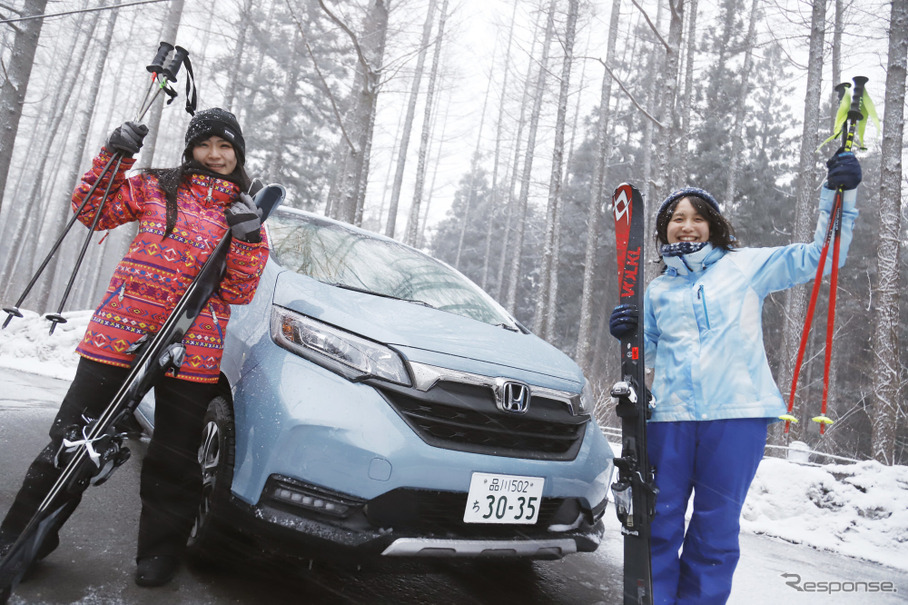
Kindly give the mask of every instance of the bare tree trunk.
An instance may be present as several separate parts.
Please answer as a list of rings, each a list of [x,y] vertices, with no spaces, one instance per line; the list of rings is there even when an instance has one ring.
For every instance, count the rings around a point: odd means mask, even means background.
[[[252,22],[252,16],[253,0],[244,0],[238,20],[237,29],[237,38],[233,53],[233,63],[236,68],[237,73],[242,76],[243,72],[243,65],[245,61],[245,51],[248,32]],[[234,99],[237,94],[237,87],[242,78],[240,77],[229,77],[227,80],[227,86],[224,95],[224,108],[232,111],[232,107],[234,103]]]
[[[433,140],[437,142],[437,152],[435,152],[435,160],[432,178],[429,188],[422,220],[420,224],[418,243],[417,247],[421,248],[425,247],[426,241],[425,234],[428,221],[431,203],[434,198],[435,186],[439,167],[442,163],[444,145],[450,111],[451,100],[449,95],[445,108],[444,115],[442,121],[441,132],[439,136],[435,138],[434,133],[438,118],[438,111],[433,119]]]
[[[429,135],[431,128],[431,115],[433,107],[440,59],[448,7],[448,0],[444,0],[439,18],[437,41],[433,54],[433,58],[428,87],[417,164],[417,168],[413,199],[410,209],[405,243],[415,246],[418,238],[420,206],[422,201],[425,178],[429,140]]]
[[[656,143],[656,180],[654,188],[657,194],[653,199],[662,199],[668,194],[668,190],[675,185],[668,180],[677,157],[676,148],[682,141],[681,133],[680,116],[676,109],[679,75],[681,66],[679,58],[682,38],[684,18],[684,0],[669,0],[668,4],[670,12],[669,31],[665,52],[664,68],[659,75],[664,83],[657,88],[659,92],[656,107],[659,108],[657,116],[662,125],[658,130],[658,137]]]
[[[499,197],[498,174],[500,163],[500,158],[502,131],[505,109],[505,100],[507,92],[513,39],[514,25],[518,0],[513,0],[513,4],[508,37],[507,49],[505,55],[505,68],[499,103],[499,109],[496,127],[495,145],[491,183],[491,199],[488,216],[482,277],[480,285],[484,290],[489,291],[489,285],[488,281],[491,257],[492,238],[496,216],[500,211]],[[500,277],[496,288],[500,291]]]
[[[521,252],[525,233],[525,218],[528,204],[529,192],[538,125],[540,119],[542,102],[545,92],[545,86],[551,42],[554,35],[554,22],[555,0],[551,0],[548,12],[545,37],[534,92],[533,108],[531,112],[527,146],[524,158],[524,166],[521,178],[521,186],[515,216],[517,222],[515,240],[510,246],[514,251],[511,263],[511,270],[508,279],[506,306],[511,313],[515,313],[518,280],[520,271]]]
[[[514,196],[520,174],[519,169],[521,157],[521,146],[523,138],[523,131],[526,124],[526,113],[533,86],[533,81],[532,77],[537,40],[540,27],[541,12],[534,25],[534,34],[531,49],[528,55],[528,62],[525,76],[523,93],[521,101],[516,136],[514,137],[515,145],[512,159],[513,163],[507,193],[506,211],[504,237],[502,242],[496,281],[493,297],[500,302],[503,295],[507,293],[505,282],[505,270],[511,263],[513,259],[508,255],[510,250],[519,255],[519,250],[514,250],[511,244],[512,236],[516,236],[514,223],[517,216],[517,201]],[[521,242],[523,236],[521,232]]]
[[[811,235],[811,219],[814,215],[816,182],[817,178],[815,151],[817,147],[820,118],[820,108],[826,0],[813,0],[813,7],[809,49],[807,86],[804,108],[804,121],[800,144],[800,152],[796,190],[796,208],[793,241],[806,241]],[[797,286],[787,290],[783,315],[782,364],[779,381],[780,385],[790,385],[806,308],[806,291],[804,286]],[[801,419],[801,423],[792,423],[787,437],[791,440],[801,439],[802,426],[806,425],[806,411],[802,409],[800,398],[796,398],[792,414]]]
[[[745,55],[739,91],[735,105],[734,120],[731,136],[731,147],[728,168],[728,175],[724,199],[727,204],[733,204],[735,200],[737,181],[742,159],[743,135],[745,123],[746,103],[749,92],[749,82],[753,61],[753,51],[755,39],[755,33],[758,10],[758,0],[754,0],[751,7],[748,32],[745,42]]]
[[[592,309],[593,283],[596,272],[596,254],[598,246],[600,215],[607,206],[607,194],[605,185],[608,171],[608,159],[611,154],[610,121],[610,104],[612,79],[608,72],[604,73],[600,94],[599,121],[597,133],[598,153],[594,168],[594,172],[587,213],[587,230],[579,328],[575,359],[585,372],[590,372],[589,354],[591,343]],[[621,0],[613,0],[609,28],[609,34],[605,62],[609,63],[614,57],[618,34],[618,22],[620,11]]]
[[[17,58],[5,68],[4,77],[0,86],[0,207],[1,209],[20,119],[24,108],[25,99],[44,18],[36,18],[23,21],[17,25],[13,44]],[[44,14],[47,0],[27,0],[20,14],[24,17],[40,16]]]
[[[872,431],[872,447],[874,459],[888,465],[894,464],[897,428],[900,418],[904,418],[900,393],[900,373],[902,358],[898,337],[900,296],[899,287],[901,218],[902,212],[902,173],[901,160],[904,132],[904,113],[908,43],[908,0],[893,0],[890,21],[889,44],[881,157],[880,230],[878,234],[877,265],[878,280],[874,289],[875,309],[873,316],[873,345],[874,363]]]
[[[388,218],[386,225],[385,234],[389,237],[394,237],[397,216],[410,137],[414,120],[416,107],[427,51],[430,44],[432,27],[436,10],[436,0],[430,0],[422,33],[416,67],[411,85],[410,95],[399,146],[394,180],[392,187]],[[435,44],[441,44],[440,35]]]
[[[835,86],[842,81],[841,70],[841,49],[844,26],[844,11],[843,0],[835,0],[834,7],[834,15],[832,49],[832,82],[830,102],[831,106],[830,125],[830,132],[834,131],[834,125],[839,101]]]
[[[298,108],[294,101],[301,70],[301,64],[305,51],[305,46],[301,28],[293,29],[292,49],[291,53],[283,63],[284,69],[284,82],[283,89],[285,97],[278,110],[280,124],[290,124]],[[268,181],[275,182],[279,181],[284,171],[285,157],[285,152],[288,142],[288,134],[287,129],[279,129],[276,138],[269,147],[269,161],[265,171]]]
[[[568,0],[568,15],[563,40],[563,57],[556,117],[555,132],[546,216],[546,229],[540,273],[540,290],[538,295],[535,316],[536,331],[545,339],[551,342],[554,335],[554,310],[556,305],[557,291],[553,277],[558,255],[557,241],[558,223],[562,193],[562,178],[564,151],[564,143],[568,96],[570,85],[570,75],[573,63],[573,49],[578,9],[578,0]]]
[[[686,57],[684,72],[684,90],[679,100],[679,106],[681,133],[677,155],[678,159],[677,166],[677,171],[672,180],[682,186],[687,186],[689,175],[689,159],[690,151],[688,143],[691,133],[691,116],[694,97],[693,85],[694,59],[696,53],[698,4],[698,0],[691,0],[688,15],[687,44]]]
[[[465,237],[473,200],[475,196],[475,181],[480,159],[480,152],[487,106],[491,91],[492,78],[490,76],[488,80],[482,108],[476,143],[472,158],[470,174],[470,182],[467,197],[466,207],[464,211],[464,220],[462,220],[454,263],[455,268],[460,268],[460,261]],[[493,64],[494,62],[494,52],[493,54]]]
[[[388,24],[388,10],[386,0],[372,0],[369,12],[364,21],[363,33],[357,37],[319,0],[324,11],[351,37],[358,54],[358,63],[343,135],[345,140],[337,164],[340,171],[333,186],[332,198],[336,198],[341,203],[331,205],[332,217],[355,224],[357,216],[361,217],[369,164],[368,155],[370,151],[379,89],[379,78],[384,53]]]

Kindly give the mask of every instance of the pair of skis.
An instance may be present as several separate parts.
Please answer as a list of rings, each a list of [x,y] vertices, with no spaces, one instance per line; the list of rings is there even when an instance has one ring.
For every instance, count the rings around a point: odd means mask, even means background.
[[[612,487],[617,514],[624,537],[624,605],[648,605],[653,603],[650,545],[650,524],[655,512],[656,491],[653,470],[648,461],[646,435],[646,421],[650,414],[649,394],[645,384],[643,322],[641,317],[636,331],[620,339],[622,380],[612,386],[611,395],[617,402],[616,413],[621,422],[622,440],[621,455],[614,459],[618,477]],[[642,313],[644,292],[643,249],[645,236],[643,199],[639,191],[631,185],[624,183],[615,190],[613,202],[617,251],[619,298],[620,304],[633,305]]]
[[[124,383],[100,416],[78,431],[78,438],[65,441],[66,450],[59,455],[61,473],[27,525],[0,563],[0,603],[6,603],[12,592],[37,558],[45,539],[59,528],[77,504],[80,496],[90,485],[103,483],[115,469],[129,459],[128,450],[123,444],[124,434],[118,432],[117,424],[133,413],[143,397],[170,368],[178,369],[185,350],[181,341],[219,285],[226,269],[226,260],[232,238],[229,228],[220,240],[163,325],[139,352]],[[261,221],[265,220],[284,198],[285,190],[281,185],[270,185],[260,189],[253,198],[261,212]]]

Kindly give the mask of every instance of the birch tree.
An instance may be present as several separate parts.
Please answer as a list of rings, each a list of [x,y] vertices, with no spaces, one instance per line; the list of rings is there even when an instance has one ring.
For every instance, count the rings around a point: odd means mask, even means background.
[[[612,77],[604,71],[600,92],[598,119],[598,127],[596,132],[597,154],[587,213],[587,229],[583,275],[583,284],[577,346],[575,353],[575,359],[586,372],[590,370],[588,359],[592,335],[593,282],[596,271],[596,252],[598,247],[600,216],[608,206],[606,185],[608,173],[608,159],[611,155],[610,118],[609,104],[611,97]],[[621,0],[613,0],[610,19],[605,64],[614,57],[618,34],[618,21],[620,13]]]
[[[736,201],[737,182],[743,159],[744,131],[748,96],[752,66],[758,10],[758,0],[753,0],[750,13],[748,31],[744,44],[745,54],[744,63],[741,74],[738,92],[735,98],[734,118],[731,135],[731,152],[728,159],[727,178],[724,198],[727,204],[732,204]]]
[[[394,237],[399,204],[410,138],[412,130],[427,51],[430,44],[432,28],[436,9],[436,0],[430,0],[422,32],[416,66],[412,81],[406,114],[403,123],[403,128],[401,132],[394,177],[385,232],[388,237]],[[438,39],[436,43],[440,44],[442,40]]]
[[[444,0],[439,18],[437,41],[433,53],[433,58],[425,104],[419,151],[417,159],[417,167],[413,198],[410,209],[405,242],[411,245],[416,245],[418,234],[419,215],[424,189],[429,143],[429,136],[432,124],[431,117],[434,103],[440,59],[448,6],[448,0]]]
[[[554,310],[557,298],[557,283],[554,276],[558,253],[557,242],[558,238],[559,206],[561,200],[565,129],[571,69],[573,65],[573,49],[579,4],[578,0],[568,0],[568,12],[563,41],[563,55],[555,128],[552,161],[546,215],[546,226],[538,297],[535,316],[537,332],[551,342],[554,336]]]
[[[384,0],[372,0],[363,25],[363,32],[359,37],[326,6],[323,0],[318,2],[326,13],[350,38],[357,54],[357,68],[348,108],[342,127],[342,142],[337,163],[337,173],[331,197],[338,202],[332,205],[332,217],[355,224],[358,216],[361,222],[377,102],[379,93],[380,77],[388,26],[388,3]]]
[[[4,66],[0,88],[0,207],[1,209],[18,129],[24,106],[28,87],[44,19],[40,18],[45,12],[47,0],[26,0],[20,14],[23,20],[12,24],[15,29],[13,44],[15,59]],[[3,5],[2,10],[9,10]]]
[[[905,412],[901,408],[901,371],[902,357],[898,339],[900,294],[899,289],[902,201],[902,164],[906,75],[906,56],[908,52],[908,0],[893,0],[890,21],[889,44],[883,127],[880,190],[880,230],[878,234],[877,265],[877,281],[874,288],[875,309],[873,313],[873,350],[874,368],[873,375],[872,436],[873,458],[884,464],[894,464],[897,427]]]
[[[511,269],[508,280],[506,307],[513,313],[516,308],[518,279],[520,272],[520,250],[522,249],[526,227],[525,221],[537,135],[543,101],[551,42],[554,35],[554,22],[555,0],[551,0],[547,14],[547,23],[541,58],[533,91],[533,104],[530,116],[527,145],[525,151],[523,169],[521,177],[520,190],[514,217],[516,224],[515,239],[511,247],[515,252],[511,262]]]

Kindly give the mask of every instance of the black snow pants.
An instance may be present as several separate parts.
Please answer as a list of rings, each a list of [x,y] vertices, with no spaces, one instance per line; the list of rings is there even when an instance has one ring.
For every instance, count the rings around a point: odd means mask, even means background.
[[[142,502],[137,551],[137,558],[159,555],[179,556],[183,552],[201,496],[201,471],[197,456],[207,404],[217,395],[216,385],[197,383],[166,377],[155,385],[155,430],[144,459],[141,475],[140,492]],[[68,425],[83,424],[82,415],[96,419],[112,399],[130,370],[81,358],[76,374],[49,431],[51,441],[35,458],[12,505],[0,527],[0,544],[12,542],[26,526],[61,472],[53,464]],[[59,542],[55,531],[46,538],[43,557]],[[75,499],[58,524],[57,530],[79,503],[81,496]]]

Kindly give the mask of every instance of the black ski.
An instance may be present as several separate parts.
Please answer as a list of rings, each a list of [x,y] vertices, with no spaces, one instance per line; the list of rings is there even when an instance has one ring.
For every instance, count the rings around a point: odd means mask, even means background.
[[[643,247],[645,234],[643,201],[640,192],[631,185],[624,183],[615,190],[613,201],[617,250],[619,297],[620,304],[635,305],[641,315],[637,330],[620,340],[622,380],[612,387],[611,396],[617,401],[616,412],[621,421],[622,439],[621,456],[614,459],[617,475],[616,481],[612,486],[617,514],[624,534],[624,604],[653,604],[650,547],[650,522],[654,514],[656,491],[646,449],[646,420],[649,416],[648,392],[645,386],[643,323]]]
[[[129,451],[122,444],[125,435],[117,431],[117,424],[133,412],[152,385],[172,367],[178,367],[183,351],[181,340],[220,283],[226,267],[226,259],[232,237],[228,229],[161,328],[140,350],[123,385],[99,417],[73,435],[68,450],[61,453],[61,466],[65,462],[60,475],[28,524],[0,563],[0,603],[5,603],[26,572],[36,559],[44,540],[51,531],[59,528],[60,520],[78,504],[78,497],[88,486],[103,483],[115,469],[128,459]],[[254,197],[257,207],[261,209],[263,222],[284,198],[285,190],[281,185],[269,185],[259,190]]]

